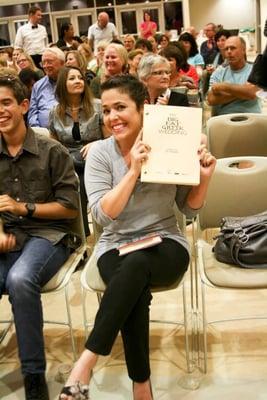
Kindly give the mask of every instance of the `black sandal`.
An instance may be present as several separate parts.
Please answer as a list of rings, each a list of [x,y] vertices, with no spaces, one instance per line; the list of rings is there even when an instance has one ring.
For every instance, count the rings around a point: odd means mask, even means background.
[[[79,382],[76,383],[76,384],[69,386],[64,386],[62,390],[59,397],[59,400],[65,400],[60,396],[62,395],[71,396],[73,400],[90,400],[89,397],[89,386],[87,385],[82,384]]]

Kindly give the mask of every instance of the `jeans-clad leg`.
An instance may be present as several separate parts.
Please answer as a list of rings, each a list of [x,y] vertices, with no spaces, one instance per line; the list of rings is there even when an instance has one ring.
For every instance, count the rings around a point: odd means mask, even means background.
[[[64,245],[60,244],[54,246],[48,240],[40,238],[32,237],[25,245],[21,251],[0,255],[0,282],[5,281],[5,287],[8,294],[14,316],[21,365],[23,374],[43,373],[46,367],[44,349],[43,330],[43,319],[40,290],[53,276],[60,268],[69,256],[69,250]]]

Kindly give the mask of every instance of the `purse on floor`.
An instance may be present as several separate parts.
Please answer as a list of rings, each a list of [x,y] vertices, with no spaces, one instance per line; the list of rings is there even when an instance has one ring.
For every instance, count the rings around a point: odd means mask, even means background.
[[[217,241],[213,249],[216,259],[221,262],[231,264],[235,264],[244,268],[257,268],[262,269],[267,268],[267,211],[256,215],[245,217],[222,217],[221,230],[217,237]]]

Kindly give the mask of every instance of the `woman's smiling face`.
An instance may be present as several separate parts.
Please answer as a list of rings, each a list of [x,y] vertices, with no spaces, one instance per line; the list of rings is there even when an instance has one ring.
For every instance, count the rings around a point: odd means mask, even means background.
[[[141,129],[142,125],[143,114],[143,110],[138,110],[135,102],[130,98],[128,94],[124,93],[117,89],[111,89],[104,91],[101,97],[104,120],[104,124],[106,127],[113,135],[118,142],[123,141],[128,139],[131,141],[136,138]]]

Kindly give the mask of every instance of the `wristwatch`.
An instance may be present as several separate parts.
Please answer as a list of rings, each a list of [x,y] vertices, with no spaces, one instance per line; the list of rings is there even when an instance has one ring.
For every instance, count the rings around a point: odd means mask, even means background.
[[[36,207],[34,203],[26,203],[25,206],[28,212],[26,216],[29,217],[31,217],[35,211]]]

